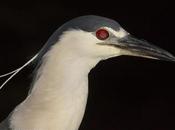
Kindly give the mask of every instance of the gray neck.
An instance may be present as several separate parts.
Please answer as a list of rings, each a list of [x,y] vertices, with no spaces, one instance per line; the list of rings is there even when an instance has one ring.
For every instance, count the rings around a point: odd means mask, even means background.
[[[74,55],[70,53],[66,53],[59,49],[59,45],[55,45],[55,47],[45,55],[44,61],[39,69],[38,73],[39,77],[34,84],[33,89],[29,95],[24,102],[19,105],[14,111],[11,118],[11,128],[14,130],[77,130],[80,124],[84,114],[88,93],[88,74],[92,67],[96,65],[99,62],[96,60],[92,60],[84,58],[80,56]]]

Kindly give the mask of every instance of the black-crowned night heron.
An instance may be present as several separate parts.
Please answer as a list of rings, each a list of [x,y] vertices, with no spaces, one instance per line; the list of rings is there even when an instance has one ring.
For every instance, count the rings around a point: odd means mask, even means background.
[[[98,16],[89,15],[76,18],[66,23],[58,29],[56,31],[49,39],[45,45],[36,56],[23,66],[11,73],[15,74],[32,61],[36,60],[38,63],[37,72],[29,93],[26,99],[14,109],[12,113],[0,125],[0,130],[78,130],[83,117],[86,105],[88,93],[88,74],[93,67],[100,61],[113,57],[125,55],[137,56],[172,61],[175,61],[175,57],[166,51],[150,44],[145,41],[139,40],[133,37],[116,22],[110,19]]]

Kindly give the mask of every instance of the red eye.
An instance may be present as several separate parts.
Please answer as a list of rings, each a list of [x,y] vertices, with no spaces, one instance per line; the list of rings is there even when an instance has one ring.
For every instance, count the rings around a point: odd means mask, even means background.
[[[109,32],[107,30],[103,29],[100,29],[96,31],[96,37],[101,40],[104,40],[108,38],[109,36]]]

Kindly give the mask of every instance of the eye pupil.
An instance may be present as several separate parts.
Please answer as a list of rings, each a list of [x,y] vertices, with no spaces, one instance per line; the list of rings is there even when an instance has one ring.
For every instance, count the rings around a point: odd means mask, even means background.
[[[100,29],[96,31],[96,37],[101,40],[104,40],[108,38],[109,36],[109,34],[107,30],[103,29]]]

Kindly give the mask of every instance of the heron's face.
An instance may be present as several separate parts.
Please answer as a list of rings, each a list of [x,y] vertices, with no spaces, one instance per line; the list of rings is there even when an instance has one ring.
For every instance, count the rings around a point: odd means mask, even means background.
[[[81,30],[76,30],[74,29],[66,31],[62,36],[61,41],[63,41],[64,45],[64,47],[75,54],[80,55],[83,57],[93,58],[97,58],[101,60],[105,59],[122,55],[126,55],[137,56],[156,59],[167,60],[175,61],[175,57],[166,51],[148,43],[148,42],[141,40],[135,38],[122,28],[118,29],[120,30],[115,30],[109,27],[101,27],[92,32],[89,32]]]

